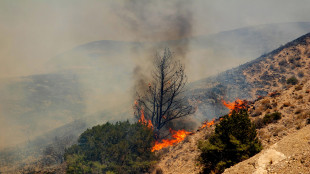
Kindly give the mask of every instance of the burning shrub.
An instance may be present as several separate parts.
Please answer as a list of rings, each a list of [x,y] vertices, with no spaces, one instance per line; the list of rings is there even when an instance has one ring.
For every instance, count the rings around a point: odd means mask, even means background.
[[[220,173],[224,171],[224,169],[229,167],[252,156],[261,151],[262,147],[260,142],[259,142],[254,124],[250,120],[248,114],[245,109],[238,112],[233,111],[231,115],[225,115],[218,125],[216,125],[215,132],[207,141],[200,141],[198,146],[201,151],[200,160],[204,167],[204,173],[209,173],[213,171],[215,173]]]
[[[154,138],[153,131],[142,124],[139,123],[131,124],[127,121],[125,122],[118,122],[114,124],[108,123],[103,125],[99,125],[87,130],[81,134],[78,140],[78,144],[72,146],[65,152],[65,159],[67,163],[67,173],[105,173],[109,172],[122,173],[145,173],[155,162],[156,156],[151,152],[151,148],[154,142]]]

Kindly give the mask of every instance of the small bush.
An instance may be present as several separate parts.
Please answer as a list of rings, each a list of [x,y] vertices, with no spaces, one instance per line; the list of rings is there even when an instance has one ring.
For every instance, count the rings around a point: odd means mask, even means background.
[[[294,58],[290,58],[289,61],[290,63],[294,63],[295,61],[295,59]]]
[[[278,105],[278,103],[276,101],[272,103],[273,108],[274,107],[277,107]]]
[[[299,75],[297,76],[301,78],[304,77],[304,72],[300,71],[300,73],[299,71],[297,75]]]
[[[271,114],[266,114],[263,119],[263,123],[266,125],[270,123],[276,122],[277,120],[281,119],[282,115],[281,117],[281,113],[277,112],[275,112]]]
[[[281,66],[287,66],[288,62],[285,60],[283,60],[279,62],[278,65]]]
[[[302,90],[303,86],[301,85],[299,85],[295,87],[296,92],[297,91]]]
[[[298,83],[298,79],[294,76],[291,77],[287,79],[287,84],[296,85]]]

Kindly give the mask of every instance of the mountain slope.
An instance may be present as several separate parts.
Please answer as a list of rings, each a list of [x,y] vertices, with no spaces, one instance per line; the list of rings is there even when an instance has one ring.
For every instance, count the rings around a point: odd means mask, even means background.
[[[205,105],[215,110],[214,113],[218,112],[217,117],[227,113],[227,109],[222,104],[222,98],[226,99],[234,100],[234,97],[246,96],[250,101],[248,111],[252,121],[257,125],[258,136],[265,150],[251,158],[227,170],[228,173],[251,173],[255,172],[259,173],[270,172],[286,173],[291,171],[294,173],[299,172],[310,173],[310,166],[309,159],[310,149],[309,126],[310,122],[310,80],[309,76],[310,60],[309,52],[310,48],[310,33],[309,33],[289,43],[270,53],[250,62],[216,76],[194,83],[191,89],[199,107],[198,112],[202,110]],[[163,158],[158,162],[157,170],[161,170],[165,173],[199,173],[200,169],[197,160],[199,153],[197,146],[199,140],[208,138],[214,127],[200,130],[191,135],[184,141],[174,146],[161,151]],[[282,118],[267,125],[263,125],[262,121],[265,115],[277,112],[281,113]],[[300,81],[295,85],[287,84],[286,79],[294,74]],[[265,91],[265,96],[257,96],[257,91]],[[279,77],[285,78],[282,83],[281,78],[274,78]],[[299,75],[302,71],[303,76]]]
[[[216,76],[211,77],[192,83],[190,87],[191,91],[189,95],[193,96],[191,100],[200,102],[198,109],[201,115],[197,115],[197,117],[203,119],[202,115],[206,115],[208,119],[222,115],[227,111],[221,104],[222,99],[233,101],[237,98],[246,99],[253,99],[259,96],[264,96],[273,91],[285,88],[287,79],[293,76],[300,80],[310,75],[309,67],[310,65],[310,33],[309,33],[275,50],[252,61],[230,70],[223,72]]]
[[[297,173],[302,171],[306,173],[310,172],[310,165],[309,161],[310,147],[309,145],[310,141],[309,133],[310,129],[310,78],[306,78],[302,83],[292,86],[287,89],[280,90],[268,96],[249,102],[249,110],[250,118],[257,126],[266,114],[277,112],[281,113],[282,118],[276,122],[271,123],[257,128],[258,136],[263,146],[264,150],[251,158],[236,165],[228,169],[224,173],[252,173],[256,171],[257,173],[264,173],[265,171],[281,173],[287,173],[289,171],[294,171],[291,173]],[[176,173],[198,173],[202,170],[197,159],[200,153],[197,147],[199,140],[207,139],[214,130],[214,126],[197,130],[193,135],[189,135],[184,141],[176,145],[163,150],[159,152],[162,156],[157,166],[156,170],[161,170],[165,173],[169,174]]]

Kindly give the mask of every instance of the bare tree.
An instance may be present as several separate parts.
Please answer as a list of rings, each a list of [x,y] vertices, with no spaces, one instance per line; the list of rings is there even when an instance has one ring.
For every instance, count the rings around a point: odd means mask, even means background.
[[[184,66],[178,61],[174,60],[173,55],[167,47],[164,51],[163,56],[156,52],[154,63],[154,70],[152,73],[152,79],[148,86],[148,87],[142,95],[138,95],[138,98],[136,104],[136,117],[140,118],[143,113],[145,118],[145,119],[152,123],[154,130],[157,132],[166,125],[169,121],[186,116],[194,112],[193,107],[189,105],[186,98],[183,94],[184,94],[184,88],[187,82],[187,78],[184,72]]]

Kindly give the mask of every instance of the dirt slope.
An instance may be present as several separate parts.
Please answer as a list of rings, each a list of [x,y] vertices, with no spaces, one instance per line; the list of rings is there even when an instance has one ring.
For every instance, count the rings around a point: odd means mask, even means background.
[[[249,174],[251,173],[256,174],[279,173],[287,173],[285,174],[293,173],[291,174],[303,173],[305,174],[310,172],[310,124],[300,130],[285,137],[280,141],[265,149],[261,152],[253,157],[238,164],[230,168],[225,170],[224,174]]]
[[[205,128],[200,130],[196,132],[192,135],[190,135],[182,142],[176,145],[163,150],[159,152],[162,155],[160,160],[156,167],[156,169],[153,173],[155,174],[157,169],[157,171],[162,170],[164,174],[177,174],[175,173],[181,174],[198,173],[201,169],[201,167],[196,159],[198,157],[199,153],[197,146],[198,141],[208,135],[214,130],[212,126],[211,128]]]

